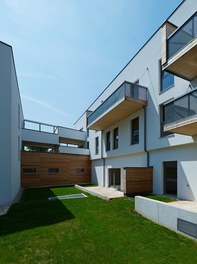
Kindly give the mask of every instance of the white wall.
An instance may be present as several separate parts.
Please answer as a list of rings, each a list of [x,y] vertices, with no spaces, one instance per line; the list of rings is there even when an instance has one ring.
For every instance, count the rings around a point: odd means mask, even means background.
[[[0,82],[1,92],[0,115],[1,128],[0,133],[0,164],[1,168],[0,173],[0,205],[8,205],[15,199],[18,194],[20,190],[20,161],[21,139],[21,128],[23,120],[23,115],[19,91],[15,69],[14,61],[12,52],[12,48],[10,46],[0,42]]]
[[[163,164],[164,161],[177,161],[177,180],[178,184],[177,189],[177,194],[178,198],[182,199],[191,200],[197,200],[197,177],[196,173],[197,169],[197,144],[195,144],[173,147],[169,150],[168,148],[156,151],[150,152],[150,165],[153,166],[153,184],[154,182],[153,189],[154,193],[160,194],[164,194],[164,185]]]
[[[103,160],[101,159],[97,160],[93,160],[92,163],[92,183],[100,186],[104,186],[104,179],[103,174],[104,176],[103,169]]]

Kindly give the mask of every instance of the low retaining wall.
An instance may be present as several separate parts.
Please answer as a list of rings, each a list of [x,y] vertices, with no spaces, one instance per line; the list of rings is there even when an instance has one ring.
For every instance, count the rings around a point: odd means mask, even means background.
[[[172,230],[191,238],[192,237],[196,239],[197,237],[197,213],[182,209],[183,208],[178,208],[174,206],[169,203],[166,203],[147,198],[139,196],[135,196],[135,209],[138,213],[152,221],[158,224],[166,227]],[[183,227],[185,232],[184,233],[179,231],[178,229],[183,228],[179,225],[183,223]],[[185,227],[184,225],[185,222]],[[192,233],[193,235],[190,234]]]

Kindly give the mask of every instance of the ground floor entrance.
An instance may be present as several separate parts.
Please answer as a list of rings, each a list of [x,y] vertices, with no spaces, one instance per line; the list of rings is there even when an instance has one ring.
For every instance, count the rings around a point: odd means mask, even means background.
[[[166,194],[170,194],[178,196],[177,195],[177,161],[168,161],[163,163],[164,165],[164,193]]]
[[[120,190],[121,180],[120,181],[121,175],[121,170],[118,168],[114,168],[116,169],[109,169],[109,187],[112,187],[117,189]]]

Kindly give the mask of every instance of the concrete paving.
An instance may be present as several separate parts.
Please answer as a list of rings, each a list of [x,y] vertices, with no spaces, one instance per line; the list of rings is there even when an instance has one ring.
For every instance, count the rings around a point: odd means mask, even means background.
[[[174,207],[183,209],[189,211],[197,213],[197,202],[189,201],[185,201],[179,200],[181,201],[170,202],[169,204]]]
[[[75,187],[86,192],[98,197],[106,200],[110,200],[116,198],[124,197],[124,193],[115,189],[111,188],[102,187],[100,186],[84,187],[79,185],[75,185]]]

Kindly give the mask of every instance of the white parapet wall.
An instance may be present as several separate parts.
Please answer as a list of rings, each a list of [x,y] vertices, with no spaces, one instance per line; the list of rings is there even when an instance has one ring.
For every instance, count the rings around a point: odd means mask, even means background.
[[[197,210],[187,210],[184,208],[182,208],[175,203],[166,203],[151,199],[139,196],[135,196],[135,209],[138,213],[152,221],[158,224],[166,227],[176,232],[191,238],[196,235],[196,239],[197,237]],[[181,221],[181,223],[186,223],[185,227],[183,227],[188,234],[194,232],[193,236],[189,235],[178,230],[178,221]]]

